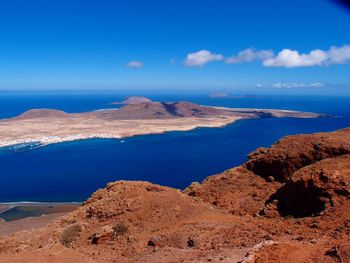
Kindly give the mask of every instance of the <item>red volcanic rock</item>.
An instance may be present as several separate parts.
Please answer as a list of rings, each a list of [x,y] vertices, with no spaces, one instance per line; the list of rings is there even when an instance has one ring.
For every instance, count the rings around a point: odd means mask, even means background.
[[[287,242],[283,243],[271,242],[272,243],[264,244],[255,250],[254,253],[248,255],[243,262],[248,263],[248,262],[261,263],[270,262],[268,263],[291,262],[295,263],[312,262],[322,262],[326,263],[343,262],[350,262],[350,244],[346,242],[339,243],[335,245],[331,243],[321,242],[316,245],[311,243],[303,242]]]
[[[284,182],[288,180],[294,172],[301,168],[326,158],[330,158],[350,153],[350,129],[346,129],[331,133],[321,133],[309,135],[288,136],[279,141],[270,148],[260,148],[248,155],[249,160],[246,164],[246,167],[253,172],[265,178],[272,176],[276,180],[280,182]]]
[[[0,263],[37,262],[95,262],[99,263],[120,262],[281,262],[349,262],[350,258],[350,157],[348,145],[350,129],[346,129],[337,132],[287,137],[267,150],[257,151],[246,164],[207,178],[203,183],[194,183],[183,191],[144,182],[132,182],[122,181],[108,184],[106,188],[98,190],[77,210],[53,222],[45,228],[17,233],[11,237],[0,237]],[[283,183],[273,180],[265,181],[264,176],[272,176]],[[277,168],[273,170],[273,164],[286,165],[286,169]],[[265,168],[257,171],[269,173],[253,173],[257,167]]]
[[[293,174],[290,180],[289,180],[271,196],[268,202],[268,206],[275,202],[277,211],[283,216],[304,217],[318,215],[322,212],[328,212],[333,213],[335,208],[339,211],[345,210],[346,212],[350,212],[349,199],[350,201],[350,155],[343,156],[330,159],[326,159],[301,169]]]
[[[201,183],[193,183],[182,192],[197,199],[200,199],[222,209],[228,210],[231,214],[240,215],[254,215],[258,213],[264,205],[269,196],[275,192],[280,185],[279,183],[273,183],[275,184],[268,183],[262,178],[256,175],[244,168],[238,167],[226,171],[221,174],[210,176]]]

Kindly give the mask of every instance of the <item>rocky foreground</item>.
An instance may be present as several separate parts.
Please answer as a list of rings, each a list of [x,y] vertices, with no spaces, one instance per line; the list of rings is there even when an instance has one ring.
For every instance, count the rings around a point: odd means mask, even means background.
[[[122,181],[108,184],[105,188],[97,191],[77,210],[53,222],[45,228],[17,233],[12,236],[0,238],[0,262],[61,262],[198,262],[350,262],[350,128],[334,132],[285,137],[268,149],[261,148],[250,154],[249,159],[245,164],[208,178],[202,183],[194,183],[183,191],[144,182],[132,182]]]

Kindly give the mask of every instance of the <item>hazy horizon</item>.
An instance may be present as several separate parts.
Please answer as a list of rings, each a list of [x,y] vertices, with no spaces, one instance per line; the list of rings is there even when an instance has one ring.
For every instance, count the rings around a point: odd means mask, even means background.
[[[23,90],[153,90],[168,92],[172,90],[190,90],[226,91],[250,93],[350,94],[350,40],[349,36],[350,12],[336,1],[329,0],[295,1],[282,2],[275,0],[267,2],[249,1],[241,2],[204,0],[199,2],[182,0],[171,3],[156,0],[146,1],[134,0],[125,2],[104,0],[99,2],[78,0],[73,2],[36,0],[32,1],[15,0],[0,5],[0,21],[3,25],[0,29],[0,91]]]
[[[74,88],[60,87],[47,89],[43,87],[33,88],[7,88],[0,89],[0,95],[11,94],[27,94],[50,93],[66,94],[79,93],[83,94],[86,93],[108,93],[123,94],[126,96],[146,96],[153,93],[160,94],[177,94],[181,93],[188,94],[200,94],[215,95],[217,92],[224,100],[226,96],[243,95],[254,95],[258,96],[267,95],[282,95],[319,96],[350,96],[350,85],[346,84],[332,85],[325,85],[321,87],[305,87],[302,83],[300,87],[296,87],[297,83],[284,83],[285,85],[289,85],[292,87],[277,87],[269,86],[259,87],[249,86],[227,87],[221,87],[189,86],[175,87],[151,86],[142,88],[138,87],[113,87],[115,86],[107,87],[84,87],[80,88],[72,87]]]

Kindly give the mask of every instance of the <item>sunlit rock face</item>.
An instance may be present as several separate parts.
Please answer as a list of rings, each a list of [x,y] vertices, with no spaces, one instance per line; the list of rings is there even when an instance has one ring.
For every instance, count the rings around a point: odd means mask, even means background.
[[[350,231],[350,154],[346,152],[350,129],[346,129],[335,132],[286,137],[268,149],[261,150],[243,165],[209,177],[201,183],[195,182],[183,191],[146,182],[121,181],[110,183],[104,188],[97,191],[78,209],[41,229],[17,233],[13,237],[0,237],[0,262],[84,262],[200,262],[204,260],[216,262],[270,262],[271,257],[276,262],[342,262],[348,262],[350,258]],[[320,149],[329,149],[320,152],[311,162],[292,168],[282,183],[277,176],[267,180],[265,175],[255,173],[248,164],[253,161],[262,159],[267,161],[270,156],[276,161],[284,162],[286,156],[309,155],[317,141],[321,143]],[[304,151],[298,145],[304,145]]]

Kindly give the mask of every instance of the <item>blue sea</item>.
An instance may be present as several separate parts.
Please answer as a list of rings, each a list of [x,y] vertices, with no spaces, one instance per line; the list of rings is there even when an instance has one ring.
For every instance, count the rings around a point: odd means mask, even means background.
[[[332,96],[294,96],[260,95],[256,97],[235,96],[226,98],[211,98],[206,94],[189,93],[175,94],[141,93],[101,92],[75,93],[51,92],[47,93],[35,92],[0,92],[0,118],[13,117],[31,108],[53,108],[71,112],[80,112],[112,107],[111,102],[120,101],[129,95],[143,95],[159,101],[190,101],[198,104],[231,107],[266,108],[286,109],[333,114],[333,118],[307,119],[284,118],[243,120],[222,128],[201,128],[186,132],[171,132],[159,135],[138,136],[119,140],[111,139],[95,139],[56,144],[29,151],[17,152],[7,149],[0,149],[0,202],[34,201],[43,202],[58,202],[83,201],[99,188],[103,187],[109,182],[119,180],[141,180],[182,189],[195,181],[201,181],[207,177],[243,163],[248,153],[260,146],[267,147],[285,135],[326,131],[330,131],[350,126],[350,97]]]

